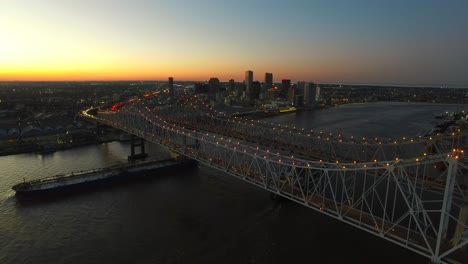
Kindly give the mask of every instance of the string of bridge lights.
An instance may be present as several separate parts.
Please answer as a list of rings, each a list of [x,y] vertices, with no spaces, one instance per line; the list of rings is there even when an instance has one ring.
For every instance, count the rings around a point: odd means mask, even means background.
[[[255,122],[263,124],[268,124],[267,122],[258,120],[248,119],[237,117],[233,117],[240,123],[247,125],[252,125],[250,126],[256,125]],[[373,162],[362,162],[354,161],[351,163],[336,161],[335,164],[347,164],[342,166],[342,168],[346,168],[346,166],[352,165],[356,165],[360,164],[364,167],[367,167],[369,163],[374,164],[380,163],[374,159]],[[453,149],[451,153],[446,155],[453,158],[458,159],[464,154],[464,150],[460,149]],[[289,128],[287,125],[275,124],[271,122],[270,125],[273,126],[278,126],[282,131],[286,131],[284,130]],[[428,154],[424,153],[419,157],[414,158],[414,161],[419,162],[426,158]],[[291,133],[297,133],[300,135],[305,135],[300,132],[296,132],[296,127],[291,128],[287,131]],[[132,107],[136,109],[135,105],[137,104],[136,100],[130,102]],[[217,138],[214,134],[213,137],[214,138],[222,141],[225,140],[222,136]],[[173,127],[174,128],[164,127],[173,131],[175,126],[177,129],[178,125],[171,124]],[[245,148],[253,148],[250,146],[244,145],[243,153],[247,153]],[[311,130],[307,135],[309,138],[313,132],[315,131]],[[395,162],[403,161],[397,157],[395,158]],[[342,136],[338,135],[341,143],[342,141]],[[324,134],[321,130],[318,137]],[[319,160],[319,164],[323,164],[323,160]],[[406,137],[402,137],[403,143],[406,139]],[[391,164],[388,162],[386,162],[386,166],[389,166]],[[414,140],[410,138],[409,142],[413,142]],[[332,132],[328,136],[333,137]],[[215,118],[217,117],[213,115],[208,115]],[[147,107],[145,108],[151,113],[152,113]],[[259,147],[256,147],[256,150],[259,151]],[[142,114],[139,109],[137,109],[140,114]],[[462,132],[459,128],[457,132]],[[455,132],[450,135],[455,136]],[[363,142],[367,138],[362,138]],[[393,144],[398,144],[395,140]],[[324,162],[327,164],[333,164],[328,162]],[[432,137],[429,137],[429,140],[432,140]],[[266,150],[266,153],[269,153],[269,150]],[[178,133],[179,133],[179,130],[174,131]],[[349,138],[354,139],[354,137],[352,136]],[[202,141],[206,139],[202,137]],[[277,161],[281,162],[281,158]],[[307,163],[307,167],[311,164]],[[373,140],[378,140],[378,137]],[[147,115],[143,117],[148,118]],[[184,129],[186,127],[179,127]],[[236,122],[229,119],[232,122]],[[168,123],[165,120],[164,123]],[[182,134],[186,134],[183,131]],[[291,163],[294,165],[294,161]],[[213,111],[218,112],[215,110],[211,110]],[[233,149],[237,150],[236,147]],[[142,100],[139,99],[138,102]],[[252,153],[255,155],[257,153]],[[190,136],[190,133],[187,134]],[[329,137],[326,139],[329,140]],[[227,147],[227,144],[224,145]],[[276,154],[279,156],[279,153]],[[440,136],[439,134],[436,136]],[[219,145],[218,142],[218,140],[217,145]],[[155,117],[159,118],[158,116]],[[301,130],[304,131],[304,129]],[[381,142],[378,143],[381,144]],[[265,157],[266,159],[266,154]]]
[[[177,122],[178,120],[179,122],[181,121],[176,118],[171,118],[171,120],[173,120]],[[191,124],[187,121],[185,121],[185,124]],[[428,154],[424,153],[423,156],[426,156]],[[185,114],[184,116],[186,116]],[[397,157],[396,159],[398,159]]]
[[[458,136],[462,134],[461,128],[456,130],[458,131],[452,132],[449,135],[437,133],[435,136],[424,137],[420,135],[415,138],[403,136],[400,140],[389,138],[385,141],[383,141],[377,137],[373,137],[368,138],[364,137],[356,139],[353,135],[347,138],[338,133],[338,139],[334,140],[341,143],[346,143],[377,144],[381,145],[402,144],[409,144],[441,139],[445,138]],[[278,131],[292,133],[313,138],[322,139],[329,141],[335,139],[333,133],[324,133],[323,131],[319,131],[318,136],[314,130],[307,131],[303,128],[301,129],[294,127],[290,128],[288,125],[284,125],[276,123],[263,121],[244,118],[235,116],[236,117],[228,117],[227,121],[242,124],[249,125],[254,126],[252,125],[260,124],[267,125],[274,130],[281,129]],[[207,114],[211,117],[216,118],[219,116],[212,114]],[[207,108],[209,110],[218,113],[218,110]]]
[[[208,133],[205,134],[200,132],[194,131],[190,132],[185,128],[165,121],[161,119],[147,108],[145,108],[149,114],[163,122],[162,128],[170,131],[210,143],[219,147],[223,147],[233,149],[237,152],[241,152],[245,154],[256,156],[260,153],[263,153],[263,159],[270,159],[270,155],[276,156],[278,160],[278,163],[285,163],[285,160],[289,160],[289,164],[295,166],[299,165],[301,162],[303,166],[312,167],[311,163],[315,165],[319,168],[324,168],[324,166],[329,166],[333,164],[336,169],[337,167],[344,169],[351,167],[357,167],[362,166],[362,168],[366,168],[384,166],[388,167],[389,165],[404,161],[397,158],[392,162],[386,161],[380,162],[376,160],[372,162],[361,162],[353,161],[352,163],[346,162],[335,161],[335,163],[329,162],[325,162],[321,160],[317,161],[309,161],[283,155],[278,152],[276,154],[272,154],[269,149],[265,150],[259,148],[259,146],[253,147],[248,145],[240,144],[240,141],[237,141],[237,145],[231,138],[227,138]],[[447,155],[456,159],[465,152],[461,149],[453,149],[452,153]],[[141,112],[141,109],[135,108],[144,118],[152,123],[152,124],[157,125],[147,114]],[[418,163],[427,158],[427,154],[424,153],[423,157],[418,157],[413,160]],[[201,138],[191,134],[202,135]],[[405,161],[409,161],[409,159],[405,159]]]

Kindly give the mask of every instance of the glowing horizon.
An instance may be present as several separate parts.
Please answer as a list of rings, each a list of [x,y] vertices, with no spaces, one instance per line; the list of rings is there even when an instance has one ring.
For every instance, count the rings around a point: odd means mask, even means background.
[[[361,83],[427,85],[468,85],[468,76],[465,71],[468,66],[468,34],[464,25],[468,25],[468,19],[463,10],[467,10],[468,2],[456,1],[445,3],[430,0],[398,1],[383,3],[362,0],[351,3],[344,1],[329,3],[325,1],[295,1],[286,3],[279,1],[238,1],[231,3],[207,0],[193,1],[136,1],[114,0],[92,1],[52,0],[46,5],[40,1],[12,0],[0,0],[0,81],[93,81],[132,80],[164,80],[171,76],[178,80],[204,81],[214,76],[225,82],[230,79],[242,81],[246,70],[254,70],[254,80],[263,80],[265,72],[272,72],[276,83],[285,77],[294,81],[313,81],[319,83]]]

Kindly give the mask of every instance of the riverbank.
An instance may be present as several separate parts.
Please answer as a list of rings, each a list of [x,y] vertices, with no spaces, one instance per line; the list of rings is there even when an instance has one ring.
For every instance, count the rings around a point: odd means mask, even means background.
[[[62,143],[58,143],[55,135],[25,138],[20,140],[13,139],[0,141],[0,156],[4,156],[11,155],[29,153],[36,153],[47,154],[62,150],[70,149],[83,146],[94,145],[116,141],[120,141],[119,135],[113,134],[108,135],[103,135],[90,139],[78,141]]]
[[[238,113],[232,114],[229,116],[234,117],[238,117],[254,119],[271,118],[282,115],[300,112],[307,112],[325,109],[328,107],[322,106],[313,106],[311,107],[298,107],[293,109],[295,110],[289,110],[289,109],[285,111],[277,110],[266,110],[250,111],[243,113]]]

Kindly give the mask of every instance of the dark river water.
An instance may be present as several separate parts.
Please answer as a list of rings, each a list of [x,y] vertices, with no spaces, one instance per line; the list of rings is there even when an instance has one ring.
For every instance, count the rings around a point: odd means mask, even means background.
[[[129,151],[129,143],[112,142],[105,144],[77,148],[45,155],[35,154],[25,154],[0,157],[0,264],[19,263],[371,263],[429,263],[426,259],[391,243],[292,202],[280,202],[272,201],[268,192],[217,171],[201,165],[193,170],[175,172],[164,175],[155,175],[153,179],[31,202],[18,201],[10,187],[24,179],[35,179],[56,174],[104,167],[125,162]],[[284,115],[267,120],[313,129],[339,133],[344,135],[394,137],[413,135],[432,127],[433,115],[458,109],[455,105],[443,105],[388,103],[374,104],[350,105],[312,112]],[[161,147],[152,144],[149,148],[152,158],[165,157],[169,154]]]

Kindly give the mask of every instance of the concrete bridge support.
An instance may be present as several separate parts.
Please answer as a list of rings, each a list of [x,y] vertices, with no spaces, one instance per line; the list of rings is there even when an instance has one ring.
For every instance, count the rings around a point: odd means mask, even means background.
[[[129,161],[132,160],[145,159],[148,155],[145,151],[145,140],[134,135],[131,135],[131,155],[127,157]],[[138,148],[140,149],[140,153],[136,153],[136,149]]]

